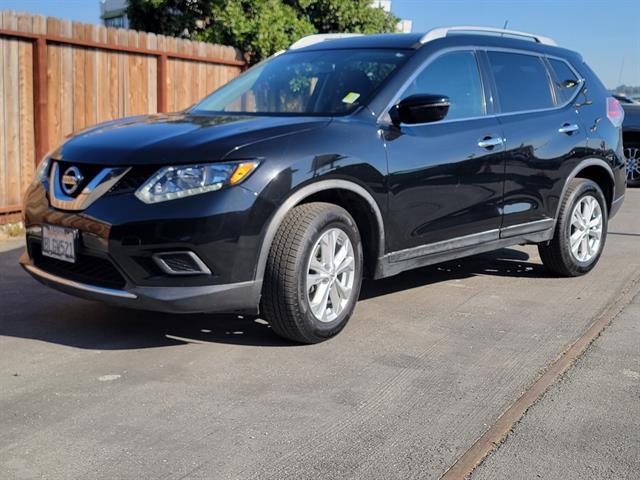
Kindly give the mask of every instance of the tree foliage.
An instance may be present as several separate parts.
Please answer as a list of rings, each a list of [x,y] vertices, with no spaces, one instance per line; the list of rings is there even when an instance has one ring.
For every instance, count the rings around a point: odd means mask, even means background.
[[[375,33],[393,32],[399,19],[393,15],[380,8],[371,8],[371,0],[284,0],[284,2],[293,6],[298,12],[302,16],[312,24],[318,33],[339,33],[343,32],[368,34]]]
[[[214,6],[213,11],[213,20],[209,28],[197,36],[198,39],[235,46],[244,52],[248,59],[252,61],[258,61],[271,55],[276,52],[289,46],[294,40],[306,35],[315,33],[313,26],[307,21],[299,16],[293,7],[285,4],[279,0],[227,0]]]
[[[398,18],[378,8],[372,8],[370,0],[130,0],[127,12],[132,28],[167,35],[232,45],[242,50],[251,64],[287,47],[300,37],[315,33],[352,32],[357,33],[377,33],[394,31]]]
[[[218,0],[129,0],[127,12],[131,27],[138,30],[171,36],[186,38],[193,38],[209,25],[211,18],[211,13],[214,5],[220,3]]]

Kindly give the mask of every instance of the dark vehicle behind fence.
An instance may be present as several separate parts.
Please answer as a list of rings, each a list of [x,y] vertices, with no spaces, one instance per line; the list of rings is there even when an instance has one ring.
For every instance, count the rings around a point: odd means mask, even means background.
[[[129,118],[102,124],[77,134],[45,158],[26,196],[27,249],[20,262],[39,281],[73,295],[128,307],[173,312],[231,312],[262,315],[280,336],[311,344],[336,335],[346,324],[356,306],[363,276],[378,279],[418,267],[518,244],[537,244],[544,264],[558,275],[577,276],[592,270],[605,246],[608,220],[621,208],[627,177],[621,131],[624,111],[578,54],[556,46],[552,40],[533,34],[476,27],[448,27],[417,34],[306,38],[285,52],[257,65],[185,112]]]

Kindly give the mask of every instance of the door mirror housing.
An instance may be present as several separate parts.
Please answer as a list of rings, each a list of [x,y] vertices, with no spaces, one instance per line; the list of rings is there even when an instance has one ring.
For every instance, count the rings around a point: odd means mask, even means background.
[[[402,123],[410,125],[414,124],[429,123],[439,121],[445,118],[448,113],[451,102],[448,96],[435,94],[416,94],[403,99],[390,110],[389,114],[394,125],[398,126]]]

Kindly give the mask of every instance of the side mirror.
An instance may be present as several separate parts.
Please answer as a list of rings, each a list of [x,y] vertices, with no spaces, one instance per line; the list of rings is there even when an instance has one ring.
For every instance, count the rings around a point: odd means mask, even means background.
[[[448,112],[451,103],[449,97],[444,95],[424,94],[418,94],[407,97],[394,106],[389,113],[392,121],[394,125],[398,126],[402,123],[407,124],[415,124],[435,122],[444,119]]]

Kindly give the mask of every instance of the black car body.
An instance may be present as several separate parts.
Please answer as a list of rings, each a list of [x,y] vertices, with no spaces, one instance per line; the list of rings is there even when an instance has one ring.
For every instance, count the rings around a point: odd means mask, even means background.
[[[329,56],[338,51],[388,51],[402,59],[366,99],[355,100],[354,86],[338,92],[349,111],[332,114],[210,112],[198,105],[186,112],[129,118],[102,124],[77,134],[55,150],[26,196],[27,249],[20,262],[37,279],[66,293],[130,307],[171,312],[236,312],[257,314],[264,299],[269,258],[287,215],[300,204],[337,205],[355,221],[362,248],[362,274],[378,279],[409,269],[516,244],[529,243],[549,244],[557,231],[562,202],[575,179],[588,179],[601,189],[609,218],[619,209],[625,194],[625,170],[620,129],[607,119],[607,91],[578,54],[537,39],[450,30],[436,35],[375,35],[325,41],[285,53],[271,61],[283,62],[299,54]],[[150,178],[166,166],[211,164],[215,162],[232,166],[250,162],[253,169],[237,186],[226,184],[218,190],[156,203],[145,203],[135,195]],[[402,104],[405,89],[417,83],[421,70],[441,58],[477,64],[476,93],[483,103],[465,109],[467,99],[449,99],[447,91],[425,92]],[[43,229],[50,225],[67,228],[60,234],[74,236],[74,263],[42,255]],[[422,106],[434,113],[434,94],[441,94],[445,113],[455,111],[457,118],[406,123],[394,117],[420,116]],[[511,61],[522,62],[517,78],[502,78]],[[545,79],[527,92],[527,74]],[[61,193],[65,180],[78,188],[74,196]],[[319,338],[284,332],[290,338],[316,342]],[[572,77],[561,79],[554,65]],[[281,282],[269,272],[269,284]],[[522,108],[506,112],[511,103]],[[281,308],[269,307],[272,317]]]

